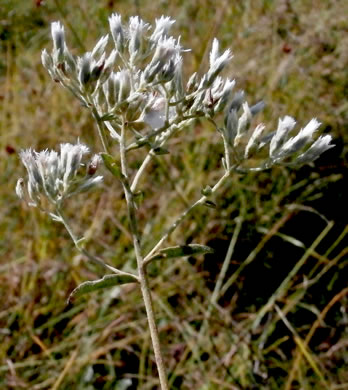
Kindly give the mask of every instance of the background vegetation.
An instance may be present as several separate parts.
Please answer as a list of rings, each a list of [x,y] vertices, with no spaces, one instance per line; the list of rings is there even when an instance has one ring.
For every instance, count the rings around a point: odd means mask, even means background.
[[[176,18],[175,32],[182,35],[182,44],[194,50],[184,56],[189,71],[206,63],[212,37],[219,37],[224,48],[231,47],[235,56],[229,73],[246,92],[251,103],[264,99],[267,105],[262,117],[271,131],[276,126],[278,117],[289,113],[303,125],[315,116],[322,122],[321,130],[334,136],[335,146],[313,165],[299,169],[275,168],[267,172],[234,177],[216,198],[217,209],[201,208],[171,237],[171,243],[205,242],[215,248],[215,254],[203,258],[173,261],[152,267],[151,280],[163,349],[172,389],[348,389],[347,184],[348,76],[348,3],[343,0],[183,1],[1,0],[0,15],[0,389],[157,389],[158,381],[143,307],[138,290],[130,286],[95,294],[68,305],[66,301],[70,291],[80,282],[98,277],[100,271],[91,266],[77,253],[63,228],[35,210],[26,208],[14,195],[15,182],[24,172],[16,153],[22,148],[55,148],[58,143],[80,140],[99,149],[94,123],[89,115],[72,96],[51,81],[40,62],[40,52],[45,47],[50,48],[49,26],[51,21],[60,19],[66,27],[69,42],[77,54],[88,48],[107,30],[107,17],[113,12],[120,12],[124,18],[137,14],[149,22],[164,14]],[[139,211],[148,246],[186,204],[195,199],[204,185],[213,183],[220,173],[222,151],[218,136],[209,125],[198,122],[169,145],[170,154],[159,158],[150,168],[148,179],[140,183],[145,195]],[[120,186],[105,172],[104,188],[70,202],[67,210],[76,232],[86,235],[89,248],[118,266],[132,267],[134,259]],[[229,247],[231,258],[220,296],[203,332],[198,336],[207,313],[212,292]],[[133,167],[139,164],[139,154],[134,153]]]

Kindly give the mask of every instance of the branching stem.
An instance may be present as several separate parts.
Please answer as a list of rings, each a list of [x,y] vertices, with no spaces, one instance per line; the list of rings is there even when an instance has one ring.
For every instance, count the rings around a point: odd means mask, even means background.
[[[137,263],[138,269],[138,274],[141,290],[146,311],[149,328],[153,347],[161,386],[161,390],[169,390],[166,372],[160,347],[159,336],[155,318],[152,299],[141,250],[139,233],[137,224],[135,203],[132,190],[129,185],[127,167],[125,137],[125,119],[123,117],[122,122],[120,144],[121,170],[123,175],[123,179],[122,183],[124,188],[125,196],[128,210],[130,226]]]
[[[147,263],[148,261],[169,237],[174,231],[193,210],[198,206],[204,204],[208,200],[207,196],[203,195],[203,196],[186,209],[174,222],[167,231],[157,243],[153,248],[146,256],[144,259],[144,263]],[[218,190],[224,183],[230,175],[233,169],[231,169],[225,173],[215,185],[212,189],[212,194]]]

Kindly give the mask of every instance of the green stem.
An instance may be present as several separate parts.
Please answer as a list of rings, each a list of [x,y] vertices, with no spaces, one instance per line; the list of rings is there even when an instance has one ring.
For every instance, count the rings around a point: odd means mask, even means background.
[[[105,132],[103,121],[101,120],[100,116],[95,108],[92,108],[92,114],[97,124],[98,134],[100,138],[104,152],[110,154],[107,139]]]
[[[135,192],[136,189],[139,181],[146,168],[151,161],[153,156],[153,149],[151,149],[146,156],[138,170],[135,176],[131,185],[131,191],[134,192]]]
[[[130,226],[137,263],[139,280],[143,299],[146,311],[149,328],[157,366],[161,388],[161,390],[169,390],[166,372],[161,351],[158,330],[156,323],[152,300],[144,262],[141,251],[140,238],[138,230],[133,193],[129,185],[126,158],[125,131],[125,119],[122,118],[120,145],[121,169],[123,176],[122,182],[124,189],[128,211]]]

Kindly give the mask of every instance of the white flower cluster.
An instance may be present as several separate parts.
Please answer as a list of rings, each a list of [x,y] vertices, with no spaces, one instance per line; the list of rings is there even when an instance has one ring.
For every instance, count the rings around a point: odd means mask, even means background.
[[[42,54],[42,61],[52,78],[67,88],[103,120],[113,139],[120,140],[121,115],[125,119],[128,127],[133,130],[134,142],[128,150],[148,144],[161,147],[167,139],[194,119],[205,117],[214,122],[217,114],[224,112],[224,125],[217,127],[229,147],[237,163],[241,164],[262,148],[269,146],[268,167],[274,164],[305,163],[313,161],[323,152],[332,147],[330,136],[320,137],[314,142],[312,136],[320,125],[314,118],[296,135],[292,133],[296,122],[289,116],[279,120],[278,130],[270,134],[265,134],[265,126],[261,124],[252,127],[252,117],[265,106],[262,102],[250,107],[245,98],[243,92],[232,93],[236,81],[220,76],[232,58],[230,49],[220,52],[218,39],[214,39],[210,53],[208,71],[200,77],[195,72],[185,85],[183,78],[183,62],[182,53],[186,51],[181,47],[180,40],[168,34],[175,21],[168,17],[163,16],[157,19],[153,28],[138,17],[131,17],[127,24],[123,24],[120,14],[112,14],[109,19],[110,30],[114,46],[107,56],[108,35],[101,38],[93,49],[80,57],[73,56],[66,45],[64,27],[58,22],[52,23],[53,50],[50,55],[45,49]],[[138,133],[148,126],[148,132]],[[150,138],[155,142],[149,144]]]
[[[74,194],[84,192],[94,187],[103,180],[102,176],[94,176],[100,161],[100,157],[96,154],[85,166],[85,173],[80,178],[82,162],[85,155],[89,153],[88,147],[82,144],[78,143],[74,145],[67,143],[60,145],[60,153],[50,150],[45,150],[38,152],[31,149],[20,151],[20,157],[28,173],[28,180],[26,186],[23,177],[17,181],[16,192],[19,197],[27,202],[31,206],[37,206],[42,207],[43,198],[47,199],[50,203],[58,206],[67,198]]]
[[[235,153],[239,153],[238,149],[242,146],[243,153],[238,155],[239,160],[246,160],[258,151],[269,144],[269,157],[266,164],[266,168],[276,164],[303,164],[312,162],[316,159],[324,152],[334,146],[331,142],[333,138],[329,135],[321,136],[314,141],[313,138],[314,133],[318,130],[320,123],[314,118],[302,129],[295,135],[291,136],[296,124],[295,120],[289,116],[279,119],[277,130],[268,134],[264,135],[265,125],[260,123],[253,129],[250,128],[252,116],[261,109],[260,103],[250,108],[247,102],[243,103],[236,98],[231,104],[225,116],[225,126],[222,131],[228,143]],[[242,114],[238,117],[238,112],[241,108]]]

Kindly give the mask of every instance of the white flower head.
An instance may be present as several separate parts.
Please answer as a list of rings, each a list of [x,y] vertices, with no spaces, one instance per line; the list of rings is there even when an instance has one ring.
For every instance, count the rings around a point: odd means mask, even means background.
[[[234,140],[234,145],[236,148],[239,144],[241,140],[246,133],[249,128],[251,119],[252,119],[252,114],[250,110],[250,108],[247,102],[242,103],[243,113],[238,120],[237,132],[236,136]]]
[[[145,22],[138,16],[133,16],[135,17],[130,17],[129,21],[129,25],[128,30],[129,37],[130,39],[133,34],[137,34],[144,35],[150,28],[150,24],[149,24]]]
[[[250,138],[245,149],[244,156],[245,159],[249,158],[252,153],[256,151],[260,143],[261,139],[261,138],[265,129],[265,125],[261,123],[262,124],[257,125]]]
[[[92,56],[91,52],[86,52],[83,56],[78,58],[78,78],[80,85],[82,89],[89,81],[91,77],[92,60]]]
[[[326,135],[320,137],[311,145],[309,149],[300,155],[296,158],[295,163],[300,164],[308,163],[313,161],[317,159],[322,153],[330,149],[336,145],[331,144],[332,138],[330,135]]]
[[[107,35],[105,35],[99,40],[92,51],[91,55],[94,59],[95,58],[102,56],[105,51],[106,45],[107,45],[109,36]]]
[[[284,143],[276,154],[276,159],[282,159],[288,157],[293,154],[297,152],[305,146],[309,144],[312,139],[314,132],[319,128],[320,124],[314,117],[297,135],[289,139]]]
[[[277,130],[271,141],[270,146],[270,156],[273,157],[278,149],[285,143],[288,133],[295,127],[296,123],[296,122],[293,118],[289,116],[285,116],[283,119],[279,119],[278,126]]]
[[[74,144],[65,143],[60,145],[60,153],[52,150],[45,150],[38,152],[31,149],[24,150],[20,152],[20,157],[28,173],[27,191],[25,191],[23,178],[18,180],[16,188],[16,192],[19,197],[26,200],[29,205],[36,207],[44,196],[51,203],[57,205],[65,199],[76,193],[84,191],[92,187],[97,184],[102,180],[102,176],[92,177],[96,169],[91,173],[89,168],[89,173],[80,179],[77,176],[82,166],[83,157],[89,152],[89,148],[81,143]],[[96,157],[93,157],[91,163],[96,167]]]
[[[208,72],[202,80],[202,87],[206,87],[212,84],[217,76],[225,67],[229,63],[233,56],[232,55],[230,49],[225,50],[220,56],[219,51],[219,43],[216,37],[213,41],[212,48],[209,57],[210,66]]]
[[[64,26],[58,21],[56,22],[52,22],[51,27],[51,33],[54,47],[54,51],[60,51],[62,55],[63,54],[65,46],[65,33]]]
[[[159,62],[164,63],[166,62],[178,54],[182,51],[182,48],[180,44],[180,39],[176,40],[175,38],[171,37],[162,36],[158,41],[157,43],[155,52],[153,58],[151,62],[155,64],[155,63]]]
[[[122,53],[124,50],[125,35],[124,30],[122,24],[122,19],[120,14],[114,13],[109,17],[109,21],[110,29],[115,45],[118,51]]]
[[[219,42],[215,37],[212,44],[212,47],[211,51],[209,55],[209,59],[210,67],[211,69],[213,67],[216,61],[219,56]]]
[[[137,16],[129,18],[128,37],[129,41],[128,50],[129,48],[130,59],[131,63],[135,61],[136,58],[142,53],[143,49],[143,42],[147,33],[150,28],[149,24],[145,22]]]
[[[150,38],[151,41],[156,42],[163,36],[167,36],[170,29],[175,22],[176,21],[170,18],[171,17],[166,17],[162,15],[160,18],[155,20],[155,24],[156,24],[155,28]]]

